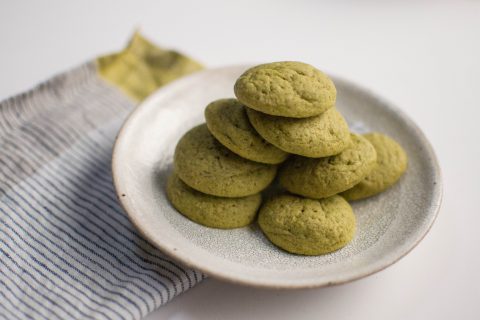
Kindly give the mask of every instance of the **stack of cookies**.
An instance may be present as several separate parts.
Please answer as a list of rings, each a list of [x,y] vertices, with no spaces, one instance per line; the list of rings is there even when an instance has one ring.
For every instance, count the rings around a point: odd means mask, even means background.
[[[174,159],[174,172],[169,179],[167,189],[169,199],[180,212],[192,220],[206,226],[220,228],[236,228],[246,226],[254,221],[259,210],[258,224],[269,240],[285,250],[296,254],[313,255],[323,254],[337,250],[352,240],[355,232],[355,216],[351,207],[346,200],[358,200],[377,194],[394,184],[407,168],[407,157],[400,145],[387,136],[377,133],[358,135],[350,133],[347,122],[335,107],[336,89],[330,78],[312,66],[298,62],[277,62],[257,66],[248,70],[237,79],[234,88],[237,99],[222,99],[210,103],[205,110],[206,123],[193,128],[183,136],[176,147]],[[262,204],[261,192],[269,186],[277,175],[283,191],[271,197]]]

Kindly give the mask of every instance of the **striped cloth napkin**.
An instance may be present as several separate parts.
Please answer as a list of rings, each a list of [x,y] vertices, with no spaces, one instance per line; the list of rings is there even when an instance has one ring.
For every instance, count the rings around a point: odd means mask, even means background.
[[[202,68],[198,63],[175,52],[159,49],[137,33],[124,51],[89,62],[43,83],[32,90],[0,102],[0,319],[140,319],[150,312],[201,281],[205,277],[202,273],[186,268],[165,256],[139,235],[117,203],[112,183],[110,163],[113,143],[120,126],[128,114],[138,102],[160,86]]]

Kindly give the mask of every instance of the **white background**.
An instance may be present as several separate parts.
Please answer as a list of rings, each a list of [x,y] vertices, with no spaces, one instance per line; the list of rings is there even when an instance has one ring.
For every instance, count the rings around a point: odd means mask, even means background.
[[[121,49],[135,28],[140,28],[149,37],[160,45],[177,49],[196,58],[208,66],[280,60],[301,60],[370,88],[406,111],[424,131],[436,150],[443,172],[445,188],[443,205],[435,225],[421,244],[398,263],[384,271],[353,283],[325,289],[291,291],[261,290],[233,285],[209,279],[152,314],[147,319],[369,319],[480,319],[480,132],[480,2],[476,1],[330,1],[181,1],[0,1],[0,100],[23,91],[53,75],[100,55]]]

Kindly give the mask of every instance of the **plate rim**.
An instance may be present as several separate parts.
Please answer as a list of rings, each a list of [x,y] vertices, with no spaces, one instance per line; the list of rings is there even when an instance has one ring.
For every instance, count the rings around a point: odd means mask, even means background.
[[[179,256],[176,250],[171,249],[168,245],[164,245],[158,242],[147,232],[143,228],[133,209],[123,200],[124,196],[120,194],[119,177],[122,172],[116,169],[119,156],[119,146],[131,123],[139,112],[154,101],[160,93],[182,81],[189,81],[193,78],[201,76],[203,73],[212,72],[235,68],[241,68],[248,69],[256,64],[233,64],[219,67],[205,69],[173,81],[155,91],[133,109],[124,121],[117,134],[113,146],[111,162],[111,173],[116,197],[122,209],[136,229],[148,242],[171,258],[183,264],[184,266],[198,270],[205,274],[214,278],[237,284],[260,288],[283,289],[317,288],[343,284],[358,280],[381,271],[397,262],[413,250],[425,237],[431,229],[439,213],[443,197],[443,181],[441,169],[433,147],[422,130],[406,113],[394,104],[376,94],[371,90],[348,80],[330,73],[328,74],[334,81],[340,81],[353,89],[369,96],[378,101],[384,107],[398,116],[409,125],[410,129],[415,130],[414,134],[425,148],[427,153],[431,160],[436,183],[432,191],[433,199],[429,206],[429,210],[433,211],[428,218],[427,225],[407,248],[387,261],[366,271],[347,277],[330,281],[321,281],[314,283],[273,284],[267,281],[263,283],[261,279],[254,281],[234,277],[216,273],[216,271],[202,265],[197,264],[186,256]]]

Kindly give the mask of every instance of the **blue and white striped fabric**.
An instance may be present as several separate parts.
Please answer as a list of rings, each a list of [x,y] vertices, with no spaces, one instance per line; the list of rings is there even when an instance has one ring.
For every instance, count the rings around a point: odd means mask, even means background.
[[[139,235],[117,203],[111,180],[110,161],[114,138],[121,124],[134,105],[125,95],[98,77],[95,63],[88,63],[67,73],[60,75],[30,91],[0,103],[0,297],[0,319],[139,319],[205,278],[201,273],[184,267],[166,257]]]

